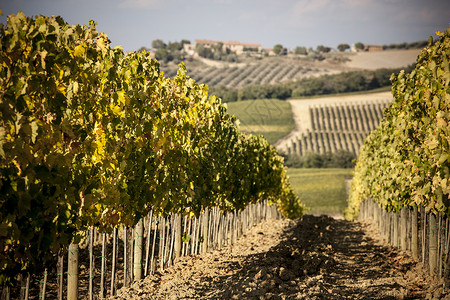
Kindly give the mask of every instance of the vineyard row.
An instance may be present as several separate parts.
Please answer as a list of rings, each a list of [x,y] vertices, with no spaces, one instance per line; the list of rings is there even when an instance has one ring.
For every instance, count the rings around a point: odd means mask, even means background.
[[[450,272],[450,259],[449,255],[450,247],[450,223],[448,217],[441,213],[435,214],[430,212],[426,212],[424,208],[413,207],[411,208],[404,207],[398,212],[388,212],[380,208],[374,200],[370,199],[362,202],[360,207],[359,220],[371,219],[375,224],[384,241],[404,251],[408,251],[414,259],[419,260],[429,273],[440,278],[445,278],[448,283]]]
[[[97,32],[95,21],[83,26],[66,24],[61,17],[28,17],[20,13],[8,16],[8,26],[0,26],[0,136],[0,250],[0,285],[13,285],[18,275],[39,272],[71,243],[78,243],[92,227],[107,233],[119,226],[133,226],[152,209],[156,214],[165,215],[170,213],[197,216],[215,205],[223,211],[243,210],[249,204],[267,200],[276,205],[284,217],[299,218],[303,212],[303,206],[290,186],[283,163],[275,148],[261,137],[240,132],[233,117],[217,97],[208,95],[208,87],[187,77],[184,64],[180,64],[176,77],[166,78],[159,68],[159,63],[144,52],[125,53],[120,47],[111,48],[109,39],[105,34]]]
[[[450,215],[450,79],[450,27],[443,33],[438,33],[439,39],[435,40],[430,36],[428,47],[421,51],[414,69],[409,73],[402,71],[391,76],[393,101],[377,128],[369,134],[360,150],[357,162],[346,214],[348,218],[355,218],[358,214],[360,203],[367,198],[373,198],[380,207],[389,212],[397,212],[404,208],[423,207],[435,215],[440,214]]]
[[[275,206],[268,206],[267,202],[249,205],[245,210],[223,213],[216,207],[206,211],[198,217],[191,218],[180,214],[171,214],[165,217],[157,215],[152,211],[132,228],[128,227],[115,228],[111,234],[99,233],[94,227],[89,231],[89,235],[80,245],[72,244],[66,255],[61,255],[46,268],[43,274],[31,274],[25,277],[21,277],[17,286],[3,289],[3,299],[81,299],[101,299],[116,295],[118,290],[124,287],[128,287],[134,282],[170,267],[181,257],[191,255],[197,255],[234,244],[245,233],[253,226],[270,219],[277,219],[281,217]]]
[[[369,132],[375,129],[382,118],[383,112],[389,105],[389,101],[379,101],[379,102],[363,104],[347,104],[331,105],[313,106],[309,108],[309,112],[311,120],[311,130],[307,130],[298,137],[292,140],[290,145],[287,149],[288,154],[304,155],[309,152],[318,153],[335,152],[339,150],[344,150],[358,155],[360,148]]]
[[[362,143],[365,137],[364,133],[344,132],[327,132],[325,131],[321,132],[315,131],[311,132],[309,130],[307,133],[303,133],[297,140],[292,140],[292,146],[288,148],[288,154],[296,154],[301,156],[310,153],[320,153],[335,152],[339,150],[345,150],[357,154]]]
[[[275,84],[293,81],[309,76],[314,72],[318,72],[320,70],[284,62],[271,62],[267,63],[257,63],[251,64],[241,67],[215,67],[213,66],[201,68],[194,68],[193,70],[189,70],[189,76],[198,82],[202,82],[211,86],[221,86],[237,88],[252,84]],[[176,75],[176,69],[168,68],[165,74],[170,77]]]

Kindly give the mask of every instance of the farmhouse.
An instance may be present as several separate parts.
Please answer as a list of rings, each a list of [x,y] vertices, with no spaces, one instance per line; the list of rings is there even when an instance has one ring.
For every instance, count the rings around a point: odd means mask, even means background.
[[[191,44],[189,44],[185,43],[183,46],[185,52],[189,55],[194,55],[195,53],[195,45]]]
[[[228,51],[236,53],[238,55],[243,53],[247,51],[250,51],[261,52],[262,49],[261,44],[253,43],[243,43],[236,41],[222,41],[202,40],[195,40],[194,48],[195,50],[196,45],[199,44],[206,48],[212,48],[213,46],[222,45],[222,50],[224,51]]]
[[[379,45],[365,45],[364,47],[364,51],[373,52],[379,51],[383,51],[383,46]]]

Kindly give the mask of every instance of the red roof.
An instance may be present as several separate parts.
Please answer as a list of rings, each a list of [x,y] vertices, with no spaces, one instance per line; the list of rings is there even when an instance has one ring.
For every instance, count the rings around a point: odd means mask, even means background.
[[[261,44],[255,43],[243,43],[236,41],[222,41],[204,40],[195,40],[195,43],[200,44],[217,44],[221,43],[225,45],[241,45],[245,47],[261,47]]]

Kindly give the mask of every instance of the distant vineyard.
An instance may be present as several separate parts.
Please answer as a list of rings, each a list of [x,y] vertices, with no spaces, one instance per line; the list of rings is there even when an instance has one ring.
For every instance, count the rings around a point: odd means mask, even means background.
[[[287,148],[288,154],[294,154],[303,155],[309,152],[318,153],[335,152],[339,150],[343,150],[351,152],[358,156],[360,146],[362,145],[366,136],[377,127],[379,122],[382,118],[384,109],[391,103],[387,100],[380,100],[373,103],[357,104],[353,103],[328,105],[312,106],[309,108],[309,112],[311,120],[311,129],[308,129],[298,137],[293,139],[291,143]]]
[[[263,84],[275,84],[293,81],[319,73],[330,73],[325,70],[313,67],[302,65],[299,62],[287,60],[279,60],[271,59],[249,64],[223,67],[219,66],[197,67],[190,67],[188,63],[188,75],[200,83],[204,83],[210,86],[222,86],[236,88],[252,84],[262,85]],[[163,68],[166,75],[170,77],[176,74],[176,69],[174,68]]]

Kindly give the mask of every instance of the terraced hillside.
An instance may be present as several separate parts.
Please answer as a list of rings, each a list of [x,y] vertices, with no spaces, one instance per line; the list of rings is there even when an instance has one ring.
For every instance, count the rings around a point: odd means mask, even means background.
[[[186,62],[189,76],[194,79],[199,83],[203,83],[209,86],[223,86],[231,88],[237,88],[252,84],[275,84],[294,81],[307,77],[338,73],[344,70],[350,70],[352,69],[335,63],[308,61],[304,59],[273,57],[269,57],[259,60],[253,59],[249,59],[239,63],[231,63],[201,59],[200,58],[193,62]],[[176,74],[176,66],[163,66],[162,68],[167,76],[171,77]]]
[[[321,69],[317,68],[305,67],[298,64],[292,64],[287,61],[282,61],[278,62],[274,60],[266,63],[254,63],[243,66],[233,66],[221,68],[212,66],[202,69],[194,69],[190,74],[191,77],[196,79],[199,82],[203,82],[209,85],[214,86],[239,87],[251,84],[274,84],[284,82],[292,81],[319,73],[329,73]]]
[[[294,154],[303,155],[308,152],[321,153],[330,152],[334,152],[338,150],[345,150],[358,155],[359,149],[368,133],[376,128],[383,115],[383,111],[392,101],[392,97],[388,91],[383,93],[365,94],[336,97],[327,97],[314,99],[298,100],[290,100],[296,125],[296,129],[287,136],[276,143],[277,148],[282,152],[289,154]]]
[[[338,52],[326,53],[321,54],[322,59],[317,59],[310,56],[298,55],[292,55],[277,57],[254,58],[250,57],[240,57],[238,62],[229,62],[205,59],[200,57],[196,57],[186,61],[188,75],[199,83],[203,83],[209,86],[224,86],[230,88],[237,88],[252,84],[263,85],[295,81],[306,77],[340,73],[345,71],[364,70],[373,70],[381,68],[394,68],[405,67],[415,62],[419,50],[414,49],[410,50],[397,50],[377,52],[345,53]],[[167,76],[172,77],[176,75],[177,65],[173,63],[164,63],[160,66]]]

